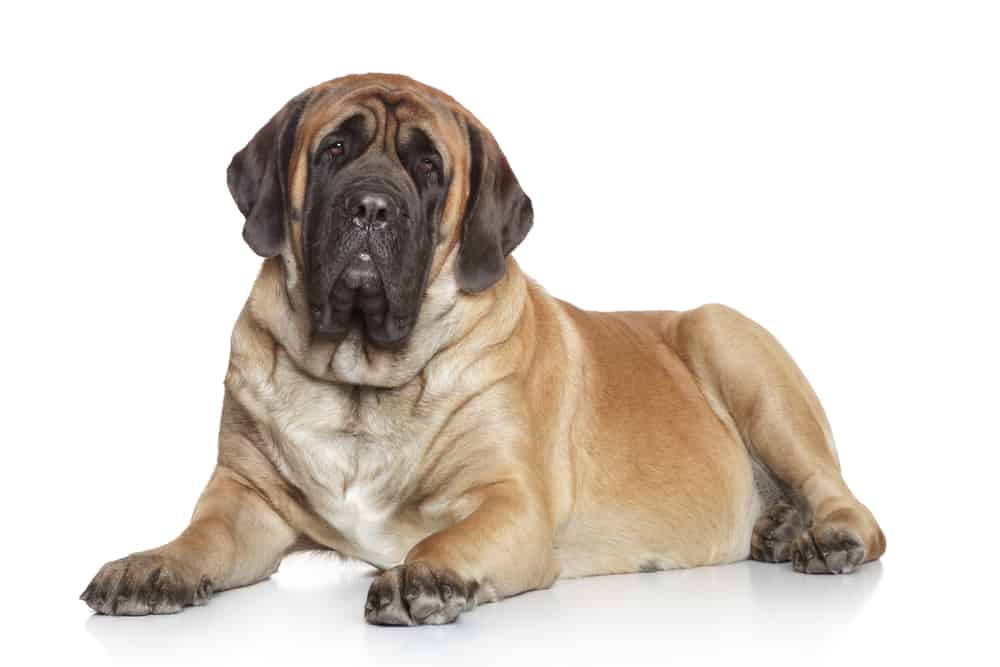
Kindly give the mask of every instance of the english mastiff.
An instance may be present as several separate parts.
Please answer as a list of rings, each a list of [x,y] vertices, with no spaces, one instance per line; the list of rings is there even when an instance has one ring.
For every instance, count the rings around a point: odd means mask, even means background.
[[[445,93],[399,75],[359,75],[325,82],[293,98],[235,155],[228,169],[228,188],[245,219],[243,238],[264,261],[232,334],[216,466],[185,531],[170,543],[105,564],[81,596],[95,612],[118,615],[162,614],[205,603],[215,592],[259,582],[275,572],[284,556],[302,550],[330,550],[377,567],[363,613],[370,623],[395,625],[446,624],[472,608],[570,577],[695,567],[747,559],[790,563],[799,572],[842,574],[883,555],[886,541],[873,515],[850,491],[843,478],[827,418],[807,380],[774,336],[730,307],[709,305],[685,312],[588,312],[553,298],[523,273],[511,255],[533,226],[532,206],[493,136],[473,115]]]

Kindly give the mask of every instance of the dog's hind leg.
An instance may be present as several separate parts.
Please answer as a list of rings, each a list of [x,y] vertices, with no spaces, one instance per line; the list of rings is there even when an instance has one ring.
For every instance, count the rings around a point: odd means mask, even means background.
[[[870,511],[854,497],[843,479],[828,421],[816,395],[790,356],[769,332],[736,311],[723,306],[711,305],[672,315],[667,325],[666,339],[695,376],[709,403],[725,424],[740,435],[755,463],[775,479],[780,492],[757,521],[751,540],[751,557],[772,562],[792,559],[795,570],[811,573],[847,573],[862,563],[879,558],[885,550],[885,537]]]

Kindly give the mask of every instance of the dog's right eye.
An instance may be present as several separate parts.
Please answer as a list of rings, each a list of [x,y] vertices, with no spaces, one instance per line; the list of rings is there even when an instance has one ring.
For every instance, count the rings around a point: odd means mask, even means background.
[[[340,141],[337,141],[328,146],[323,153],[329,158],[334,159],[344,154],[345,150],[344,142]]]

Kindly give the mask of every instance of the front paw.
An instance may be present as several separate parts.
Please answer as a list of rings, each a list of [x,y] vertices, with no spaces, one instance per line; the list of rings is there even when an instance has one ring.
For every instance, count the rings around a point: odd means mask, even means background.
[[[365,618],[369,623],[381,625],[400,625],[447,624],[455,621],[459,614],[475,606],[474,585],[463,581],[451,571],[432,568],[425,563],[415,562],[395,567],[379,574],[370,587],[365,608]]]
[[[207,577],[200,576],[183,563],[173,558],[148,553],[133,555],[105,564],[80,596],[96,613],[111,615],[139,615],[176,613],[186,606],[205,604],[212,594],[212,585]]]

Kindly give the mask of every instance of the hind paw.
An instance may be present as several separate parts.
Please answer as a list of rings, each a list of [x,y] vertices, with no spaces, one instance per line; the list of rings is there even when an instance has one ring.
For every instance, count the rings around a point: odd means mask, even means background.
[[[800,511],[790,504],[783,502],[778,502],[756,521],[752,535],[751,544],[751,559],[767,562],[786,562],[792,559],[793,552],[796,541],[806,530],[806,524]]]
[[[813,527],[799,536],[794,545],[792,561],[794,569],[799,572],[814,574],[844,574],[852,572],[865,562],[866,552],[862,539],[849,528],[819,525]]]

